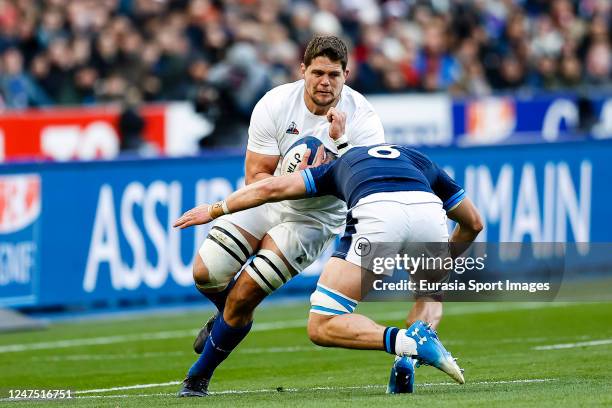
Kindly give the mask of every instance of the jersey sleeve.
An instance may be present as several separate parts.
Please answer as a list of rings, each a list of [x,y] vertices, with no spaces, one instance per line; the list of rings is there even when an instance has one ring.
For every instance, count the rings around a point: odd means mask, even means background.
[[[442,201],[444,210],[448,212],[455,208],[465,197],[465,190],[455,182],[445,171],[434,164],[435,168],[435,177],[431,187],[434,192]]]
[[[350,143],[354,146],[364,146],[378,144],[385,142],[383,125],[378,115],[370,103],[365,100],[363,104],[358,108],[354,114],[353,119],[348,125],[347,132],[347,136]]]
[[[306,187],[306,192],[308,197],[329,195],[335,195],[336,191],[334,179],[334,161],[320,166],[306,169],[301,171],[302,176]]]
[[[269,111],[266,101],[265,95],[256,105],[252,113],[248,133],[249,137],[247,147],[248,150],[256,153],[268,155],[280,155],[280,151],[278,146],[278,142],[275,136],[276,132],[275,123]]]

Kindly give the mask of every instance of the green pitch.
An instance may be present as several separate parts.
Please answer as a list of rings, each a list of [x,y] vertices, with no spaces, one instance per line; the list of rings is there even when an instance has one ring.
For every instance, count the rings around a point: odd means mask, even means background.
[[[393,358],[384,352],[326,349],[313,346],[307,338],[304,324],[308,305],[300,304],[264,304],[257,314],[253,332],[217,371],[209,390],[214,394],[205,399],[180,399],[173,397],[180,381],[195,358],[190,346],[196,329],[209,315],[207,311],[55,324],[47,331],[0,335],[0,397],[7,398],[10,389],[71,389],[75,398],[61,401],[0,401],[2,406],[113,407],[264,406],[268,407],[389,406],[455,407],[528,406],[548,407],[571,406],[612,406],[612,382],[609,377],[612,363],[612,304],[450,304],[439,331],[440,338],[465,369],[466,385],[455,385],[446,375],[429,366],[416,369],[416,394],[385,396],[385,388]],[[361,304],[358,310],[386,324],[401,325],[407,305],[393,303]]]

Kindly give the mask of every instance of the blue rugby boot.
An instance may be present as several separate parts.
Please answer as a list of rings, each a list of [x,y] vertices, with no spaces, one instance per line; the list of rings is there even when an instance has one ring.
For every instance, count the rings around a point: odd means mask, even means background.
[[[435,330],[431,328],[431,325],[427,325],[421,320],[415,322],[406,330],[405,335],[413,339],[416,343],[417,355],[415,357],[421,364],[430,365],[435,367],[446,373],[457,382],[461,384],[465,383],[462,369],[457,365],[456,360],[452,356],[445,348],[440,341]]]
[[[414,389],[414,373],[415,375],[414,365],[410,357],[396,357],[395,361],[392,367],[389,381],[386,393],[389,394],[413,393]]]

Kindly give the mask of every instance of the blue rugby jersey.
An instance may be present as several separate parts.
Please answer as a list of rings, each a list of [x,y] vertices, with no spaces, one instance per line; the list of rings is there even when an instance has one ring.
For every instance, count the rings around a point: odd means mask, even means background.
[[[440,198],[446,211],[450,210],[462,201],[465,196],[465,192],[445,171],[440,168],[425,155],[407,146],[387,144],[380,144],[372,146],[363,146],[353,147],[337,160],[321,166],[300,171],[305,183],[308,196],[314,196],[333,195],[346,202],[350,209],[362,198],[375,193],[405,191],[423,191],[433,193]]]

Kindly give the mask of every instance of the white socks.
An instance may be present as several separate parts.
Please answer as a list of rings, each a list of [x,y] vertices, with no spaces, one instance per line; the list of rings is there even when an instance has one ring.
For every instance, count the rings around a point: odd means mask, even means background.
[[[395,351],[396,355],[400,356],[417,356],[417,345],[415,340],[410,337],[406,334],[407,330],[403,329],[400,329],[396,336],[395,347]]]

